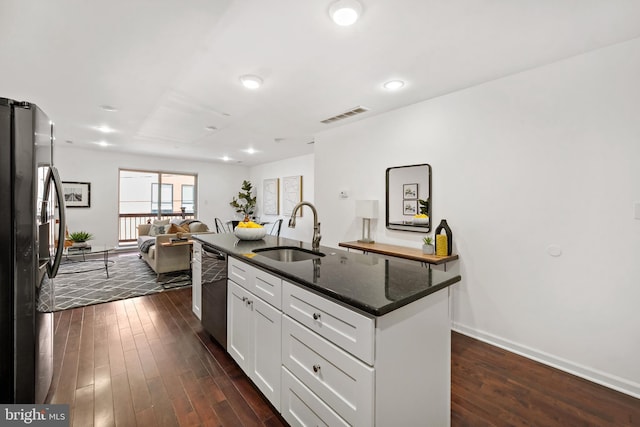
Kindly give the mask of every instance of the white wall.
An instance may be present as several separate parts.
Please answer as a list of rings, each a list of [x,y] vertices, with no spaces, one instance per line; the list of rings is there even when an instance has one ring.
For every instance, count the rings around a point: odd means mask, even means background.
[[[360,237],[360,220],[354,216],[356,198],[378,199],[383,210],[386,167],[429,162],[433,169],[433,224],[445,217],[453,230],[454,252],[461,254],[455,268],[463,277],[454,290],[454,320],[456,329],[640,397],[640,220],[633,218],[633,206],[640,196],[640,144],[640,38],[347,125],[317,135],[315,149],[316,201],[324,227],[323,243],[332,245]],[[419,247],[423,234],[385,230],[382,210],[373,235],[377,241]],[[549,255],[548,248],[556,245],[563,253],[556,257]],[[351,197],[340,200],[338,192],[348,188]]]
[[[314,173],[314,155],[310,154],[252,167],[250,173],[251,177],[251,181],[257,191],[258,209],[257,213],[261,218],[261,220],[274,221],[280,218],[284,218],[280,236],[310,242],[313,234],[313,216],[311,210],[307,207],[303,207],[302,217],[296,220],[296,228],[292,229],[287,227],[289,216],[283,215],[282,190],[282,178],[293,176],[302,176],[303,189],[302,200],[314,203],[314,188],[315,184]],[[262,212],[262,203],[263,183],[264,179],[271,179],[279,177],[280,197],[279,209],[280,215],[264,215]]]
[[[194,173],[198,175],[198,218],[214,229],[214,218],[219,217],[224,220],[235,218],[235,211],[228,204],[241,188],[242,181],[249,178],[249,168],[244,166],[230,165],[213,162],[205,162],[126,154],[103,150],[99,151],[82,149],[59,143],[55,148],[54,160],[63,181],[91,182],[91,208],[67,208],[67,223],[70,231],[86,230],[94,235],[94,242],[116,246],[118,242],[118,168],[144,170],[158,170],[171,172]]]

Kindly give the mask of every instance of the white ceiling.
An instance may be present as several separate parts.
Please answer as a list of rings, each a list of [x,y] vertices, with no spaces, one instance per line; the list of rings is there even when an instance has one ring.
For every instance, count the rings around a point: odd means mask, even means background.
[[[640,0],[363,0],[364,14],[353,27],[338,27],[327,16],[331,0],[121,0],[96,1],[76,0],[0,0],[0,96],[38,103],[56,123],[57,144],[71,141],[74,146],[218,161],[225,155],[244,165],[254,165],[313,152],[313,137],[317,132],[611,44],[640,37]],[[360,105],[371,111],[328,125],[320,121]],[[265,80],[262,89],[251,91],[240,86],[239,75],[258,74]],[[396,77],[407,82],[404,88],[393,93],[382,89],[382,83]],[[94,128],[103,124],[117,131],[106,136]],[[103,111],[102,105],[115,106],[118,112]],[[109,141],[109,148],[98,147],[96,141]],[[257,150],[253,155],[243,151],[250,148]]]

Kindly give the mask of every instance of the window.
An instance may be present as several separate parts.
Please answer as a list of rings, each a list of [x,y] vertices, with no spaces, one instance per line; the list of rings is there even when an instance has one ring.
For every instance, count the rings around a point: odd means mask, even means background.
[[[151,183],[151,213],[158,213],[158,206],[160,206],[162,214],[169,214],[173,213],[173,184],[162,184],[160,188],[161,188],[161,192],[158,191],[158,183]]]
[[[182,184],[182,199],[181,204],[187,213],[194,213],[194,185]]]
[[[120,242],[133,242],[137,240],[137,226],[158,219],[185,218],[195,218],[197,213],[197,176],[193,174],[186,174],[158,171],[141,171],[120,169],[119,174],[119,192]]]

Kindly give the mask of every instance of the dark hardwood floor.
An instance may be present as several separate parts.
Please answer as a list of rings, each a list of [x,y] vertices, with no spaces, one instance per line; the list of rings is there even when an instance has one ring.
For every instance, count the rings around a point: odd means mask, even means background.
[[[102,426],[282,426],[286,424],[253,386],[223,349],[209,340],[191,310],[191,289],[182,289],[133,299],[74,309],[56,313],[54,382],[48,401],[52,403],[70,403],[72,426]],[[640,426],[640,401],[459,334],[454,333],[452,339],[452,426]]]

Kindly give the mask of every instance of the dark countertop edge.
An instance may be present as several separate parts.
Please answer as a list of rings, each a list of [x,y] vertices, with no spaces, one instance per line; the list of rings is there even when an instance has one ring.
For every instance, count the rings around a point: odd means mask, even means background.
[[[210,242],[198,238],[195,234],[194,237],[202,243],[214,248],[236,259],[258,267],[285,279],[297,285],[327,297],[341,305],[345,305],[366,315],[378,317],[382,316],[431,294],[450,286],[462,280],[460,275],[454,276],[444,281],[439,284],[426,289],[400,301],[390,303],[378,309],[341,295],[328,291],[327,288],[315,285],[304,280],[299,277],[289,274],[270,265],[264,264],[251,258],[245,257],[239,254],[231,253],[226,249]]]

